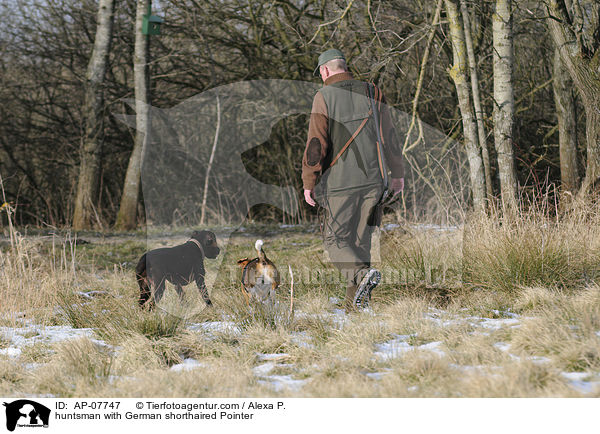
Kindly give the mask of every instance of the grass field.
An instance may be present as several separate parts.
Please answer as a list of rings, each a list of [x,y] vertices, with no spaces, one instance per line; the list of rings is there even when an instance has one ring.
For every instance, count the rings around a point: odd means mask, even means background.
[[[194,287],[189,287],[183,304],[169,288],[158,310],[150,312],[139,310],[133,267],[147,247],[178,244],[186,239],[186,231],[151,229],[148,234],[79,234],[79,243],[67,234],[36,233],[3,238],[0,256],[0,394],[5,396],[110,397],[164,396],[169,397],[232,397],[255,396],[341,397],[600,397],[600,285],[600,228],[594,216],[561,220],[523,217],[515,225],[484,219],[456,229],[422,225],[386,225],[380,236],[383,282],[374,294],[371,311],[346,315],[341,308],[344,289],[323,255],[321,239],[315,227],[250,225],[234,233],[217,261],[206,261],[213,308],[205,309]],[[255,238],[264,238],[267,255],[277,264],[283,276],[277,309],[246,308],[239,290],[237,259],[252,255]],[[290,265],[294,274],[294,315],[289,314]]]

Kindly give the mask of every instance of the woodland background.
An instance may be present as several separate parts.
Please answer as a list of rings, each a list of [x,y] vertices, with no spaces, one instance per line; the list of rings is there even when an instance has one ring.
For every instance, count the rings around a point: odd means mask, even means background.
[[[193,96],[219,86],[246,80],[283,79],[319,82],[312,74],[318,54],[332,46],[344,50],[352,72],[360,79],[373,81],[384,90],[388,104],[407,115],[404,131],[414,124],[404,146],[407,168],[407,188],[400,211],[406,219],[438,218],[444,220],[467,209],[486,210],[498,202],[508,209],[536,196],[564,204],[572,197],[593,194],[600,171],[600,5],[593,0],[497,1],[474,0],[364,1],[300,0],[267,1],[255,0],[155,0],[152,11],[164,19],[161,36],[142,36],[141,21],[149,0],[7,0],[0,7],[0,169],[6,204],[13,209],[15,224],[132,229],[144,223],[144,209],[139,180],[144,135],[115,118],[114,113],[137,114],[138,127],[148,113],[127,103],[133,99],[167,109]],[[308,114],[283,120],[267,145],[248,155],[247,168],[267,183],[295,186],[301,198],[300,163],[305,144]],[[200,155],[198,218],[197,222],[227,223],[229,216],[213,208],[218,191],[210,176],[210,148]],[[250,218],[282,221],[283,217],[276,209],[258,206],[248,210]],[[450,138],[429,143],[418,127],[425,124]],[[317,214],[299,199],[300,215],[284,221],[313,220]],[[275,154],[272,165],[252,165],[261,155]]]

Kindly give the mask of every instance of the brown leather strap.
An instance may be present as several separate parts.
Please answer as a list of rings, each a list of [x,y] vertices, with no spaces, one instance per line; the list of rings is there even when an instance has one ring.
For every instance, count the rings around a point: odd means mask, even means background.
[[[385,141],[382,127],[383,123],[381,119],[381,113],[382,95],[380,89],[376,86],[373,84],[375,91],[375,95],[376,95],[375,99],[377,102],[377,108],[379,115],[380,113],[379,122],[380,136],[381,142],[381,146],[385,146]]]
[[[382,178],[384,178],[384,171],[381,156],[381,151],[379,141],[376,142],[377,148],[378,160],[380,171]]]
[[[362,122],[358,128],[355,132],[349,139],[339,152],[331,162],[328,167],[332,167],[335,163],[343,154],[349,146],[354,140],[358,135],[365,125],[372,113],[372,112],[371,108],[368,113],[368,115]]]
[[[329,165],[331,168],[335,163],[343,154],[349,146],[354,140],[358,135],[362,129],[365,125],[372,113],[372,109],[370,109],[367,118],[365,118],[358,128],[342,148]],[[372,83],[371,84],[374,90],[374,100],[377,101],[377,109],[380,114],[381,112],[381,95],[380,91],[377,86]],[[383,175],[384,170],[383,167],[383,163],[381,159],[381,155],[380,144],[377,140],[378,160],[381,174]],[[384,142],[383,136],[382,125],[380,120],[379,125],[381,141]],[[385,145],[381,142],[381,146]]]

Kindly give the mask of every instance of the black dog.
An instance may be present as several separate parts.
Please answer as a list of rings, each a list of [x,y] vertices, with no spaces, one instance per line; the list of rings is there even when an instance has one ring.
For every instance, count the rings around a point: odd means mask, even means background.
[[[143,307],[147,305],[151,309],[159,302],[165,289],[165,281],[167,280],[175,285],[179,298],[183,297],[183,286],[195,281],[204,301],[208,305],[212,304],[204,283],[205,271],[203,257],[214,259],[220,253],[215,234],[209,231],[194,231],[190,240],[183,244],[169,248],[161,248],[149,251],[142,256],[136,267],[136,277],[140,290],[139,304]]]

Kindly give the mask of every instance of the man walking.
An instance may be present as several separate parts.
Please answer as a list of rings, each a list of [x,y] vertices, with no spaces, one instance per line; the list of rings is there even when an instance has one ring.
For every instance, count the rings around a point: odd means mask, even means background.
[[[341,272],[347,283],[345,306],[347,312],[368,307],[372,291],[381,279],[381,273],[370,265],[371,238],[374,228],[380,224],[382,205],[390,189],[394,196],[404,189],[404,177],[401,151],[383,95],[376,86],[353,79],[352,73],[348,71],[344,55],[340,50],[332,49],[324,52],[319,57],[315,75],[320,74],[324,84],[314,97],[307,142],[302,163],[302,175],[305,201],[312,206],[316,205],[315,198],[327,211],[324,232],[324,244],[332,262]],[[387,176],[391,169],[391,181]]]

